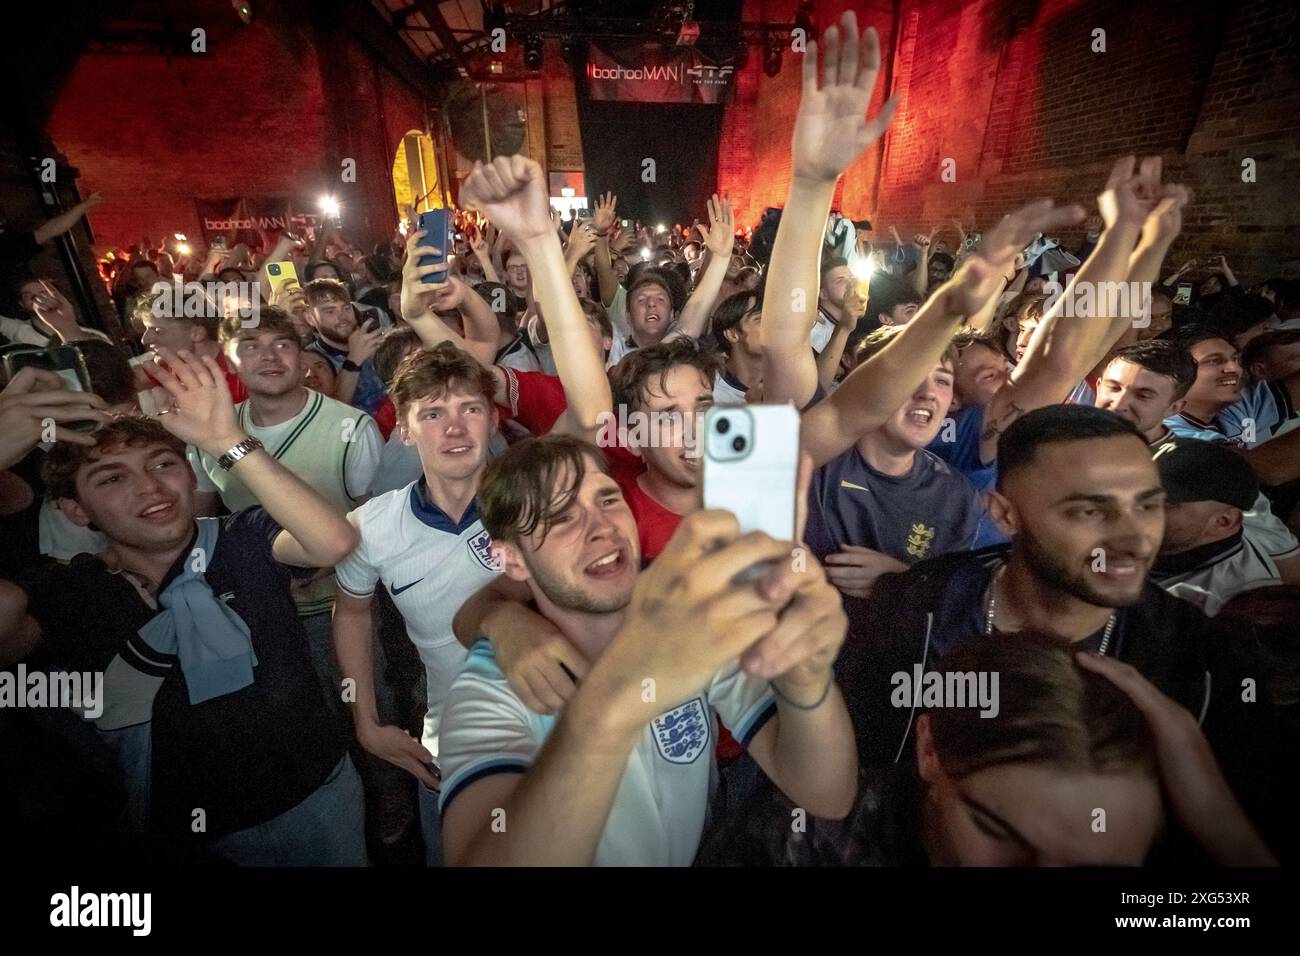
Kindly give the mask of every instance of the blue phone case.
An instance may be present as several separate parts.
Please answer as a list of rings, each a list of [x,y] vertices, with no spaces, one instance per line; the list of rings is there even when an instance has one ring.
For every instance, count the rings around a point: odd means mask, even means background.
[[[450,229],[451,225],[451,217],[448,209],[433,209],[419,214],[419,228],[428,234],[418,243],[419,247],[431,247],[441,250],[439,254],[421,255],[418,261],[418,266],[441,265],[446,263],[451,241]]]

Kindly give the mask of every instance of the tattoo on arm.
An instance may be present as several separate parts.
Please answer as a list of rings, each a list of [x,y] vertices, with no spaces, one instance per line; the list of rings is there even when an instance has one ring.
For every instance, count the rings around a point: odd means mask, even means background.
[[[981,440],[990,440],[998,436],[1017,419],[1024,414],[1024,410],[1011,401],[1007,411],[1000,419],[989,424],[981,434]]]

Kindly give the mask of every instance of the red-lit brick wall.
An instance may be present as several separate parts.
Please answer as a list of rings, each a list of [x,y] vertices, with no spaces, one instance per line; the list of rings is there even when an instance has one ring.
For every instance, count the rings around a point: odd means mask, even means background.
[[[1293,184],[1300,164],[1300,64],[1297,60],[1297,12],[1294,5],[1268,0],[1240,4],[1196,5],[1167,0],[1138,4],[1123,0],[1045,0],[1035,3],[1000,0],[902,0],[897,26],[882,5],[855,5],[861,19],[879,30],[901,107],[889,134],[847,173],[839,203],[848,214],[873,216],[880,231],[894,224],[906,235],[956,217],[985,228],[1015,204],[1040,196],[1092,204],[1113,158],[1126,152],[1159,153],[1166,158],[1167,178],[1189,183],[1197,196],[1171,260],[1225,252],[1246,281],[1277,272],[1300,275],[1300,202]],[[763,207],[782,204],[789,179],[788,148],[798,90],[798,56],[787,52],[782,73],[773,80],[762,75],[762,55],[752,50],[724,124],[719,184],[736,196],[745,223],[755,222]],[[755,0],[745,4],[745,19],[793,20],[794,2]],[[1258,182],[1242,183],[1242,159],[1256,159]],[[1092,51],[1094,29],[1105,29],[1106,53]],[[956,182],[940,179],[945,158],[956,162]],[[839,4],[817,4],[823,28]],[[877,185],[875,163],[883,155],[884,168]]]
[[[395,210],[389,181],[395,148],[406,130],[426,128],[424,102],[357,44],[345,40],[344,74],[351,88],[345,102],[327,96],[317,39],[306,3],[287,3],[262,12],[251,26],[210,35],[207,55],[167,59],[160,55],[84,54],[63,89],[47,126],[51,138],[81,172],[80,190],[102,192],[106,199],[90,216],[99,246],[125,245],[179,231],[194,236],[200,232],[194,199],[248,195],[316,195],[326,190],[356,197],[356,220],[345,220],[356,242],[372,242],[391,234]],[[339,157],[358,159],[356,187],[341,185]]]

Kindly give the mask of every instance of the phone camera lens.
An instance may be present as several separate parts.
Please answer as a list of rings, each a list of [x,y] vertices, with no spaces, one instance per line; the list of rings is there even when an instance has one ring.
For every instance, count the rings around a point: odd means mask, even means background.
[[[716,431],[720,434],[725,434],[729,432],[730,428],[730,420],[724,417],[717,420],[716,425]]]
[[[738,436],[733,439],[732,444],[734,451],[738,452],[743,452],[747,445],[746,439],[742,436]]]

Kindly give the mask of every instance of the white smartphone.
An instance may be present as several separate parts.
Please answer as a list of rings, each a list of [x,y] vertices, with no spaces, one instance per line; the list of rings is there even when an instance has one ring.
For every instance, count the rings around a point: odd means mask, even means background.
[[[728,509],[738,518],[742,532],[763,531],[779,541],[794,541],[796,526],[796,491],[799,454],[799,412],[790,404],[713,405],[704,417],[704,433],[697,445],[703,449],[703,504],[706,509]]]

